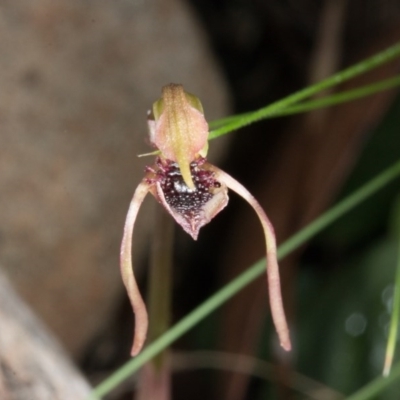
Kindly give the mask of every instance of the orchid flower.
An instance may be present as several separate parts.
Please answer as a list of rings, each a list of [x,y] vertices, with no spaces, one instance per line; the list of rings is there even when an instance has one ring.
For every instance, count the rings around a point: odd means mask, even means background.
[[[162,88],[162,97],[154,103],[148,122],[151,142],[158,151],[154,165],[146,167],[144,177],[136,189],[131,202],[125,223],[120,256],[122,278],[132,306],[135,317],[135,331],[131,353],[134,357],[139,353],[146,339],[148,324],[148,317],[145,305],[136,282],[132,266],[132,238],[134,224],[140,207],[146,195],[150,192],[184,230],[196,240],[201,227],[211,221],[228,203],[228,187],[248,202],[255,211],[261,223],[265,234],[268,284],[272,318],[282,347],[288,351],[292,348],[282,300],[274,230],[267,216],[258,202],[240,183],[223,171],[207,162],[206,158],[208,147],[208,125],[205,119],[202,106],[198,98],[184,91],[182,85],[170,84]]]

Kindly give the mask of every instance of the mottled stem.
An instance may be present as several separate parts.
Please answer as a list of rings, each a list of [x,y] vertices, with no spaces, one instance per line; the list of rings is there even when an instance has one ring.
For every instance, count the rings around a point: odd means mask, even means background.
[[[277,255],[275,235],[273,227],[263,209],[257,201],[246,188],[228,174],[214,166],[210,166],[216,175],[216,179],[239,195],[248,202],[258,215],[264,231],[266,244],[267,273],[270,305],[272,318],[282,347],[287,351],[291,350],[291,344],[288,327],[283,306],[280,281],[279,270],[277,259]]]
[[[130,204],[125,223],[120,255],[120,265],[122,278],[128,294],[135,316],[135,327],[133,344],[130,355],[134,356],[138,354],[142,348],[146,338],[148,326],[148,316],[145,304],[142,298],[134,275],[132,263],[132,237],[134,224],[140,207],[145,197],[149,191],[150,185],[146,180],[143,180],[136,189]]]

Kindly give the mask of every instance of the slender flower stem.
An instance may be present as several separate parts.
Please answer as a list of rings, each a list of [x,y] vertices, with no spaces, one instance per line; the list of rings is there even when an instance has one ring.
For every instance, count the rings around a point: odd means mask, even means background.
[[[89,399],[93,400],[105,395],[138,370],[141,366],[184,334],[263,273],[265,268],[264,258],[253,265],[209,298],[142,351],[137,357],[129,361],[94,389]],[[399,161],[371,180],[352,194],[340,202],[282,244],[278,249],[278,259],[281,259],[313,237],[346,213],[374,194],[383,187],[400,176],[400,161]],[[393,377],[400,376],[400,364],[386,380],[393,382]],[[353,397],[347,400],[363,400],[368,397]]]
[[[157,207],[155,211],[156,215],[155,231],[153,237],[150,265],[151,264],[149,279],[149,307],[150,323],[148,336],[150,341],[153,341],[163,334],[169,327],[171,318],[172,280],[172,263],[173,243],[174,221],[161,207]],[[162,367],[163,357],[161,354],[155,361],[158,368]]]
[[[344,70],[335,74],[328,78],[316,84],[310,86],[256,111],[251,113],[247,113],[239,120],[235,120],[211,132],[211,137],[216,137],[240,128],[260,120],[266,118],[275,113],[296,103],[317,93],[346,81],[392,60],[400,56],[400,42],[383,51]]]
[[[160,207],[156,207],[155,212],[155,219],[151,253],[148,289],[148,301],[150,321],[148,335],[148,340],[152,342],[162,335],[169,328],[171,317],[172,281],[172,260],[174,223],[168,214]],[[165,349],[146,364],[141,370],[136,397],[139,400],[169,400],[171,396],[171,371],[169,363],[169,349]]]

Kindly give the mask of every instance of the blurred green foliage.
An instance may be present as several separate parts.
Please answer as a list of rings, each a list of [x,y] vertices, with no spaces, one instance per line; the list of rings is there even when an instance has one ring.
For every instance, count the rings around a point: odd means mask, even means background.
[[[399,250],[395,232],[396,218],[400,211],[397,199],[400,191],[399,181],[396,180],[334,224],[314,240],[304,258],[302,268],[299,274],[298,313],[296,332],[297,363],[298,371],[348,395],[378,376],[382,373],[392,302],[395,274]],[[359,159],[339,198],[345,197],[369,179],[400,158],[400,98],[398,98],[384,120],[366,140]],[[396,400],[400,398],[400,381],[381,393],[378,398],[384,400]]]

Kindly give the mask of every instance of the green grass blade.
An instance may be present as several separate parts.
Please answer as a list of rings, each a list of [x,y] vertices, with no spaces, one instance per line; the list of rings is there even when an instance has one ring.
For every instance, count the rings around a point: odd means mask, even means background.
[[[97,399],[107,394],[135,372],[144,364],[192,328],[255,279],[265,272],[265,259],[261,259],[225,286],[190,313],[142,351],[139,355],[125,364],[98,386],[94,390],[90,399]],[[278,258],[281,259],[307,241],[363,201],[400,175],[400,161],[399,161],[333,207],[281,245],[278,250]]]
[[[351,395],[344,400],[363,400],[374,399],[375,397],[389,386],[397,381],[400,377],[400,363],[394,367],[390,376],[386,377],[379,377],[375,379],[366,385],[361,389],[352,395]]]
[[[309,111],[351,101],[378,93],[379,92],[393,88],[400,85],[400,76],[396,76],[396,77],[381,81],[355,89],[338,93],[333,95],[324,97],[313,101],[302,102],[297,105],[282,109],[266,117],[267,118],[272,118],[285,116]],[[218,128],[234,121],[238,121],[245,116],[250,116],[253,112],[249,112],[209,122],[209,126],[212,128]],[[210,131],[209,140],[216,138],[214,131]]]
[[[364,86],[357,89],[346,91],[340,93],[316,100],[302,103],[299,104],[280,111],[273,115],[272,117],[289,115],[309,111],[334,105],[351,101],[371,95],[400,85],[400,76],[396,76],[396,77],[378,82],[374,84]]]
[[[398,232],[395,232],[398,242],[398,247],[397,264],[395,281],[393,299],[393,305],[391,318],[388,338],[385,358],[383,372],[383,376],[386,377],[390,374],[391,367],[393,362],[394,355],[397,342],[397,337],[399,324],[400,308],[400,233],[398,230],[400,229],[400,225],[397,223],[395,228]],[[398,214],[400,209],[400,200],[398,200],[396,209]],[[397,215],[396,222],[400,222],[400,215]]]
[[[299,91],[267,106],[253,112],[244,114],[239,120],[234,120],[210,132],[210,136],[214,138],[255,122],[268,117],[280,110],[288,107],[319,92],[334,86],[375,68],[400,56],[400,42],[363,61],[335,74],[324,80]]]

